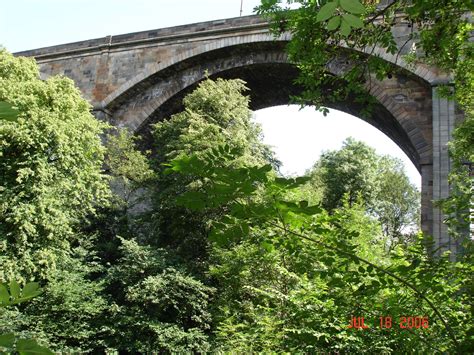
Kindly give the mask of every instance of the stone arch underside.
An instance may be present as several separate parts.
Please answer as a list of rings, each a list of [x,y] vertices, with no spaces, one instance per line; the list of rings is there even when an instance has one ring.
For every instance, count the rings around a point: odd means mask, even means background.
[[[129,128],[138,133],[148,136],[151,123],[156,122],[182,110],[182,98],[196,87],[198,83],[208,75],[212,78],[239,78],[245,80],[250,90],[251,109],[256,110],[267,107],[288,104],[290,96],[300,93],[302,89],[293,83],[298,74],[297,68],[289,62],[284,48],[285,42],[273,41],[239,45],[211,51],[184,60],[151,75],[116,98],[106,108],[115,125]],[[370,92],[378,101],[370,117],[363,118],[360,114],[362,107],[351,99],[344,102],[328,104],[328,106],[360,117],[383,132],[403,150],[421,172],[422,165],[431,165],[431,89],[426,83],[407,72],[403,72],[381,82],[373,79]],[[336,75],[347,64],[343,56],[333,62],[329,70]]]

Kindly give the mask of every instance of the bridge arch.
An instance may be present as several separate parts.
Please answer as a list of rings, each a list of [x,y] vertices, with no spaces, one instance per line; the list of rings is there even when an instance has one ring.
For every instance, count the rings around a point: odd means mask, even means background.
[[[267,21],[257,16],[242,17],[173,27],[94,39],[24,52],[16,54],[37,57],[42,78],[58,74],[66,75],[73,80],[93,106],[97,118],[106,117],[118,126],[125,126],[139,133],[146,133],[150,123],[168,117],[180,109],[180,98],[203,78],[206,69],[211,77],[241,77],[249,83],[252,109],[287,103],[287,94],[298,90],[289,79],[298,75],[285,56],[284,45],[290,38],[288,32],[276,39],[270,34]],[[451,82],[449,76],[435,68],[420,64],[411,67],[398,56],[389,54],[378,48],[363,48],[361,52],[377,55],[401,70],[394,76],[380,81],[371,80],[374,85],[368,91],[379,101],[373,117],[365,119],[393,139],[411,159],[422,174],[422,229],[434,236],[436,245],[457,252],[457,245],[448,235],[441,211],[430,202],[449,196],[448,174],[450,170],[450,163],[447,147],[456,120],[462,119],[462,113],[457,112],[455,103],[437,96],[437,85]],[[401,17],[391,26],[395,41],[403,55],[410,47],[410,34],[411,30]],[[359,117],[360,109],[353,101],[328,105]],[[336,74],[344,65],[343,55],[345,49],[341,46],[341,59],[328,70]],[[275,85],[263,85],[271,77]]]
[[[148,76],[140,82],[118,96],[105,107],[114,119],[114,124],[126,127],[134,131],[146,131],[150,123],[167,117],[182,110],[181,99],[206,77],[242,78],[250,88],[251,106],[253,110],[289,103],[290,95],[298,94],[301,89],[294,84],[298,71],[288,60],[284,47],[287,42],[281,41],[272,41],[237,45],[213,50],[185,59]],[[353,101],[334,103],[327,103],[327,107],[332,107],[362,118],[386,134],[405,152],[420,171],[422,165],[431,164],[431,138],[424,128],[423,123],[431,114],[431,106],[425,98],[431,95],[430,85],[406,71],[398,73],[392,78],[380,82],[373,78],[369,92],[376,98],[378,102],[371,117],[362,117],[361,112],[363,107]],[[342,51],[341,57],[334,60],[327,70],[337,76],[348,65]]]
[[[187,58],[148,76],[142,81],[115,98],[106,108],[113,119],[113,125],[126,127],[147,137],[150,132],[150,124],[166,118],[182,110],[182,98],[206,77],[239,78],[246,80],[251,100],[251,109],[256,110],[267,107],[288,104],[290,95],[298,94],[301,89],[293,83],[298,73],[297,68],[289,62],[286,54],[284,41],[264,42],[246,43],[209,51]],[[404,151],[421,173],[422,179],[422,229],[428,233],[432,233],[432,184],[433,174],[431,120],[432,113],[431,86],[424,80],[407,71],[398,71],[392,78],[387,78],[382,81],[372,80],[370,92],[378,101],[370,117],[364,117],[360,114],[363,107],[353,101],[326,104],[327,106],[346,112],[363,119],[383,132],[390,138]],[[347,65],[344,56],[335,60],[328,70],[336,75]]]
[[[159,72],[164,71],[180,62],[184,62],[192,58],[214,50],[224,49],[246,44],[272,42],[288,42],[291,38],[291,34],[287,32],[277,37],[267,32],[261,33],[221,38],[211,43],[189,49],[162,62],[154,63],[141,72],[137,74],[119,87],[102,101],[100,105],[105,108],[112,104],[129,90],[133,90],[148,80]],[[360,52],[370,55],[377,55],[388,62],[409,72],[432,85],[450,82],[451,78],[434,67],[423,65],[414,66],[409,64],[398,55],[388,53],[382,48],[377,46],[373,47],[360,49]],[[345,48],[343,44],[341,48]]]

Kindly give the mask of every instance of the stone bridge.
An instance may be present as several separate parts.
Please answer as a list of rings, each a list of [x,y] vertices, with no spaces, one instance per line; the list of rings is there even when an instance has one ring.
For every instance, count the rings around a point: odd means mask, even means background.
[[[293,81],[298,73],[296,67],[289,62],[285,53],[285,46],[291,36],[287,33],[276,38],[269,32],[268,23],[255,15],[237,18],[213,21],[95,39],[22,52],[16,55],[34,56],[39,64],[42,78],[60,74],[72,79],[92,105],[96,117],[107,120],[117,126],[126,127],[139,134],[148,135],[150,124],[182,110],[181,99],[207,75],[211,77],[240,78],[247,82],[253,110],[289,103],[289,96],[300,91]],[[448,249],[456,253],[458,246],[448,235],[446,227],[442,222],[443,216],[431,201],[448,196],[449,188],[447,177],[450,169],[447,147],[455,121],[461,119],[460,113],[456,111],[454,103],[437,96],[437,85],[449,83],[450,78],[435,68],[422,65],[411,67],[398,56],[388,54],[378,48],[366,52],[378,56],[394,65],[394,74],[380,81],[372,78],[368,91],[379,101],[371,117],[364,119],[385,133],[404,151],[421,173],[422,181],[422,205],[421,222],[423,231],[433,235],[436,245],[442,250]],[[402,54],[411,49],[411,42],[406,43],[411,29],[401,18],[392,29]],[[341,48],[340,55],[328,64],[328,71],[338,75],[350,64],[345,58],[348,48]],[[327,105],[360,117],[361,106],[349,100]]]

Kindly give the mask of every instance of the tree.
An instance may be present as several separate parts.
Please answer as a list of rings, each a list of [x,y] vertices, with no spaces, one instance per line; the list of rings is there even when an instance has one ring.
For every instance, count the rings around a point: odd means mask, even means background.
[[[242,95],[247,89],[244,82],[240,80],[206,79],[191,93],[183,99],[184,111],[154,126],[154,136],[156,155],[153,168],[159,174],[166,168],[163,164],[177,157],[195,153],[200,156],[225,143],[239,154],[234,163],[234,168],[246,163],[260,163],[269,160],[275,163],[271,150],[260,142],[260,128],[251,121],[251,111],[249,107],[249,97]],[[168,176],[161,174],[155,183],[154,212],[153,220],[160,245],[172,246],[184,259],[194,260],[194,267],[203,267],[208,253],[208,244],[205,231],[208,216],[204,216],[198,213],[193,213],[176,205],[176,198],[179,193],[189,190],[197,190],[202,183],[198,178],[178,176]]]
[[[332,151],[328,151],[323,154],[310,173],[313,177],[313,181],[322,185],[323,193],[322,204],[325,209],[329,211],[342,206],[345,194],[347,194],[349,205],[353,205],[360,196],[370,210],[373,206],[377,190],[377,179],[378,159],[374,149],[361,142],[349,138],[344,141],[343,146],[340,150]]]
[[[387,250],[399,244],[408,245],[415,235],[419,224],[419,213],[420,195],[416,187],[411,184],[404,170],[402,162],[388,156],[381,156],[375,153],[374,149],[349,137],[340,150],[324,152],[309,174],[311,178],[308,185],[314,189],[322,191],[321,203],[324,208],[330,211],[343,207],[346,202],[351,207],[360,201],[365,207],[366,212],[377,218],[383,229],[383,233],[387,238]]]
[[[365,47],[379,47],[391,54],[397,54],[398,50],[391,29],[395,16],[401,12],[412,27],[416,26],[419,32],[413,31],[409,36],[409,40],[415,40],[422,56],[415,59],[429,62],[447,70],[458,70],[468,64],[470,51],[469,36],[472,26],[468,17],[460,14],[467,14],[474,9],[474,5],[468,0],[440,0],[429,2],[421,0],[391,0],[382,5],[380,0],[324,0],[320,1],[306,0],[288,1],[262,0],[261,5],[256,8],[257,12],[267,17],[272,21],[273,29],[277,32],[289,30],[293,35],[288,51],[291,58],[301,70],[300,81],[306,85],[304,97],[320,108],[323,101],[322,95],[326,96],[324,100],[337,101],[354,93],[358,99],[366,102],[364,85],[369,74],[380,79],[395,68],[385,62],[375,53],[369,56],[363,56],[356,50]],[[351,67],[338,79],[327,73],[326,63],[338,54],[340,43],[355,51],[348,51],[346,60],[359,64]],[[346,84],[331,92],[319,90],[326,84],[333,84],[341,80]],[[284,6],[295,2],[300,6],[294,11]],[[457,73],[464,76],[463,71]]]
[[[250,121],[251,113],[248,107],[248,98],[241,94],[245,89],[244,83],[238,80],[228,81],[219,79],[215,81],[206,80],[194,91],[184,99],[185,111],[157,124],[154,129],[155,149],[151,159],[136,150],[133,136],[123,131],[107,138],[107,153],[105,162],[118,195],[110,208],[103,209],[100,218],[93,223],[90,232],[98,231],[100,235],[96,245],[103,266],[107,268],[103,275],[104,293],[110,306],[105,322],[101,322],[101,338],[108,347],[120,351],[165,352],[206,352],[210,350],[209,334],[212,326],[211,311],[214,292],[208,273],[208,258],[211,250],[207,236],[207,224],[211,215],[221,213],[215,210],[210,214],[196,213],[175,204],[179,194],[183,191],[197,192],[202,181],[196,177],[180,177],[163,174],[169,160],[193,152],[204,154],[222,143],[232,145],[238,157],[234,163],[235,168],[242,165],[247,161],[262,162],[270,151],[259,142],[259,131]],[[131,213],[136,207],[137,202],[146,204],[146,211]],[[136,198],[137,194],[145,198],[143,202]]]
[[[94,213],[97,207],[106,202],[109,194],[107,179],[102,170],[104,150],[99,137],[105,127],[90,114],[90,105],[83,99],[71,80],[56,76],[45,81],[40,80],[38,69],[33,59],[16,58],[2,49],[0,55],[0,101],[7,101],[18,110],[18,119],[14,121],[0,120],[0,242],[2,253],[0,257],[0,280],[5,281],[15,278],[19,280],[49,279],[54,271],[60,254],[69,252],[72,243],[78,240],[77,229],[87,216]]]
[[[140,352],[145,353],[163,351],[172,353],[179,352],[206,352],[210,349],[207,332],[210,327],[209,301],[214,290],[188,273],[185,266],[175,258],[167,250],[147,245],[138,244],[135,240],[126,240],[120,237],[119,258],[108,271],[106,278],[107,291],[111,300],[110,319],[104,326],[108,346],[119,351]]]
[[[27,283],[22,290],[19,284],[15,280],[12,280],[9,285],[5,284],[0,284],[0,308],[22,303],[35,297],[42,293],[42,291],[38,283],[34,282]],[[0,346],[3,350],[1,351],[18,352],[21,354],[33,354],[31,353],[49,355],[55,354],[48,349],[39,345],[34,339],[18,339],[14,333],[0,334]],[[0,119],[5,118],[0,113]]]
[[[419,226],[420,214],[420,195],[418,190],[410,181],[404,170],[403,164],[400,160],[387,156],[379,157],[377,177],[378,175],[378,185],[374,207],[374,211],[383,227],[384,234],[389,237],[390,245],[389,250],[399,244],[404,244],[406,247],[413,239]]]
[[[106,308],[106,301],[101,295],[102,283],[92,276],[102,270],[94,261],[96,253],[91,248],[94,238],[83,233],[83,227],[97,210],[107,205],[110,194],[108,180],[102,169],[104,154],[101,138],[106,125],[96,120],[90,113],[90,105],[83,99],[71,80],[60,77],[53,77],[44,81],[39,79],[39,71],[33,59],[17,58],[3,50],[0,53],[0,101],[8,103],[15,115],[14,119],[0,120],[0,220],[0,281],[18,280],[21,285],[34,280],[44,285],[44,293],[27,304],[13,307],[0,313],[0,329],[27,337],[33,337],[49,345],[51,349],[66,351],[90,351],[100,340],[93,338],[95,324]]]

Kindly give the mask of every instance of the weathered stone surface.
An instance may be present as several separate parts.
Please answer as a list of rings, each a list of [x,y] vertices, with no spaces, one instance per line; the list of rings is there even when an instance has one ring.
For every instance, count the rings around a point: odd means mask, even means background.
[[[168,117],[181,109],[181,99],[205,77],[243,78],[250,89],[252,110],[289,103],[289,95],[297,94],[300,90],[293,82],[299,72],[288,60],[284,49],[291,35],[286,33],[275,39],[269,32],[267,22],[256,16],[247,16],[101,38],[23,52],[16,55],[34,56],[37,60],[43,77],[59,74],[71,77],[93,106],[97,117],[108,120],[118,126],[127,127],[140,134],[147,135],[151,123]],[[435,68],[422,65],[412,68],[396,55],[387,54],[380,48],[361,50],[382,57],[399,69],[380,82],[373,77],[366,89],[379,101],[371,117],[365,119],[395,141],[411,159],[422,175],[422,229],[433,235],[438,246],[456,251],[456,245],[450,241],[439,210],[433,208],[432,200],[445,197],[450,193],[447,178],[449,163],[446,146],[454,123],[454,105],[433,96],[432,87],[450,81],[449,77]],[[412,47],[406,40],[411,28],[401,19],[391,28],[402,52]],[[342,72],[348,64],[345,58],[348,48],[341,48],[341,54],[328,65],[328,70],[336,75]],[[330,106],[360,117],[361,107],[351,99]]]

